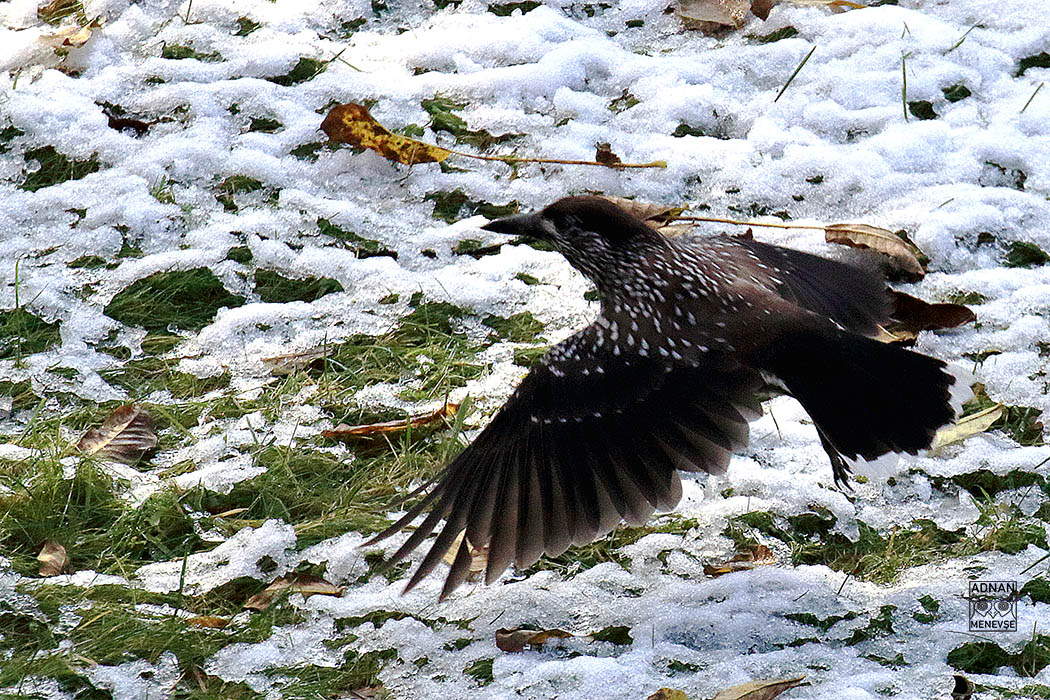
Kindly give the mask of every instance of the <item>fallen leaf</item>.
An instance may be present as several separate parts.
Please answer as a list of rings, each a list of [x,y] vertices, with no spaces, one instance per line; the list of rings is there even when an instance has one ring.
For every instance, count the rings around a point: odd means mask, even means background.
[[[486,546],[479,549],[470,545],[471,560],[468,571],[467,580],[478,580],[486,568],[489,548]],[[465,532],[461,532],[453,542],[448,551],[443,557],[443,561],[452,567],[462,541],[465,536]]]
[[[736,28],[740,28],[746,21],[746,16],[751,8],[751,0],[680,0],[677,11],[678,16],[687,22],[691,28],[707,29],[702,25],[708,23]],[[700,26],[692,25],[700,22]]]
[[[925,273],[917,255],[920,251],[889,230],[865,224],[831,224],[825,227],[826,242],[837,243],[856,248],[870,249],[888,256],[895,270],[911,281],[922,279]]]
[[[943,427],[937,431],[930,449],[935,451],[947,445],[960,442],[970,437],[984,432],[990,429],[1003,415],[1005,408],[1002,404],[997,404],[983,410],[960,419],[956,423]]]
[[[772,7],[776,4],[776,0],[752,0],[751,5],[751,12],[760,19],[764,21],[767,20]]]
[[[721,576],[732,572],[753,569],[756,565],[773,564],[774,556],[772,552],[766,545],[757,544],[745,551],[739,552],[726,562],[718,565],[705,564],[703,568],[705,575],[713,577]]]
[[[392,133],[384,127],[372,117],[367,107],[354,103],[348,103],[335,106],[322,122],[321,128],[328,137],[334,141],[348,143],[358,147],[371,149],[389,160],[408,165],[443,161],[451,155],[451,151],[437,146]]]
[[[677,689],[661,688],[648,697],[647,700],[688,700],[688,697],[684,691]]]
[[[952,700],[971,700],[975,690],[975,686],[973,682],[964,676],[957,674],[953,676],[954,686],[951,695]]]
[[[157,445],[157,437],[152,419],[146,410],[136,404],[126,404],[115,409],[106,419],[100,427],[87,431],[77,443],[77,449],[86,454],[92,454],[126,464],[132,464],[140,460],[144,454]]]
[[[675,219],[684,211],[685,207],[658,204],[620,197],[603,195],[602,198],[614,204],[652,228],[657,230]]]
[[[609,143],[596,143],[595,161],[605,166],[613,168],[617,168],[622,166],[622,160],[613,152]]]
[[[545,642],[554,638],[570,638],[576,636],[572,634],[559,629],[541,630],[535,630],[511,628],[504,628],[496,631],[495,636],[496,646],[501,650],[507,652],[520,652],[527,646],[541,646]]]
[[[65,568],[68,562],[66,550],[62,545],[53,540],[48,540],[44,544],[37,558],[40,563],[39,575],[43,577],[51,577],[61,574]]]
[[[349,426],[345,424],[339,424],[336,428],[322,431],[322,436],[326,438],[344,440],[402,432],[411,427],[421,427],[442,420],[454,418],[459,410],[459,403],[446,403],[443,407],[428,413],[403,419],[355,426]]]
[[[269,607],[279,595],[285,592],[290,593],[299,593],[306,597],[317,594],[334,596],[338,597],[342,595],[343,589],[332,584],[319,577],[305,574],[292,574],[286,577],[279,577],[261,592],[253,596],[244,604],[244,608],[256,610],[263,610]]]
[[[299,352],[283,354],[270,357],[262,358],[262,362],[270,366],[271,375],[279,376],[285,376],[308,367],[318,360],[325,358],[330,354],[331,350],[328,345]]]
[[[186,624],[193,627],[210,628],[218,629],[225,627],[230,621],[226,618],[215,616],[194,616],[185,619]]]
[[[84,11],[82,0],[52,0],[52,2],[38,6],[37,11],[37,18],[48,24],[55,25],[59,24],[64,19],[71,16],[79,15],[83,15]]]
[[[712,700],[771,700],[789,689],[798,687],[806,676],[801,676],[793,679],[765,680],[754,681],[731,687],[718,693]]]
[[[896,325],[915,330],[934,330],[952,328],[968,323],[976,321],[976,314],[966,306],[953,303],[930,303],[904,293],[891,290],[894,306],[892,317]]]

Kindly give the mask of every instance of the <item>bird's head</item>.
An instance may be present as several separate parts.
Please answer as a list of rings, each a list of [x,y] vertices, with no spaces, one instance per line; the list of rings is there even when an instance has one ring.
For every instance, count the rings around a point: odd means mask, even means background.
[[[663,237],[617,205],[601,197],[589,196],[575,196],[561,199],[538,212],[515,215],[495,220],[483,226],[485,230],[537,239],[549,242],[576,268],[601,287],[603,278],[615,269],[644,257],[648,247],[665,245]]]

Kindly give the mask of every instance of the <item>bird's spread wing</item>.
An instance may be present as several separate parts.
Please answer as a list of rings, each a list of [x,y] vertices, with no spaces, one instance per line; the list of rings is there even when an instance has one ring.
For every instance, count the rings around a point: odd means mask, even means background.
[[[682,495],[677,470],[723,473],[733,450],[747,444],[747,416],[761,412],[753,393],[761,383],[756,373],[713,352],[679,363],[615,351],[593,324],[551,349],[479,435],[444,471],[429,492],[395,524],[375,537],[370,544],[401,530],[424,511],[428,516],[393,556],[390,563],[402,560],[446,520],[405,590],[411,589],[437,565],[462,531],[466,532],[442,591],[443,598],[464,580],[470,567],[470,547],[489,547],[485,581],[495,580],[513,561],[520,567],[532,565],[543,554],[558,556],[571,544],[587,543],[614,528],[622,519],[640,525],[657,508],[672,508]]]
[[[842,328],[864,335],[876,334],[878,325],[887,323],[891,312],[891,300],[884,281],[876,272],[849,264],[795,250],[767,244],[747,238],[734,237],[729,240],[750,252],[762,267],[755,271],[770,279],[779,295],[805,309],[829,318]]]

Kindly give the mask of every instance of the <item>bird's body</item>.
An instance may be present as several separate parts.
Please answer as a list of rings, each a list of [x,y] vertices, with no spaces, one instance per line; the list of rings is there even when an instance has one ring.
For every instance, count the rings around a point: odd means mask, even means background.
[[[537,213],[496,220],[485,228],[548,240],[597,287],[602,308],[596,321],[551,349],[472,444],[451,463],[424,498],[373,543],[401,529],[424,510],[429,515],[391,559],[402,560],[445,520],[445,524],[407,586],[411,588],[433,568],[462,532],[466,532],[441,595],[448,595],[468,574],[471,546],[489,548],[486,578],[490,583],[512,563],[529,566],[543,554],[559,555],[571,544],[586,544],[624,521],[640,525],[658,508],[672,508],[682,495],[678,471],[724,473],[733,451],[747,446],[748,420],[761,414],[759,392],[770,383],[798,399],[813,419],[839,482],[849,475],[845,459],[927,448],[937,428],[953,419],[948,390],[953,380],[941,361],[869,339],[889,314],[888,290],[876,274],[846,264],[744,238],[667,239],[607,200],[595,197],[569,197]]]

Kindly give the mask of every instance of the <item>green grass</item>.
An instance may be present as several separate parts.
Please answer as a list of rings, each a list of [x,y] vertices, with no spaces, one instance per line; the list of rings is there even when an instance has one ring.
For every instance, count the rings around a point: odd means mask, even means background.
[[[15,359],[17,364],[25,355],[41,352],[57,344],[60,339],[58,322],[49,323],[19,306],[9,311],[0,312],[0,359]]]
[[[194,268],[189,270],[177,270],[156,273],[133,283],[117,294],[103,311],[106,315],[127,325],[138,326],[152,332],[164,333],[171,327],[183,330],[198,331],[210,323],[219,309],[225,307],[237,307],[245,304],[245,298],[229,292],[212,272],[205,268]]]
[[[312,302],[328,294],[343,291],[343,287],[338,281],[328,278],[308,277],[301,279],[294,279],[286,277],[274,271],[261,269],[256,271],[254,278],[255,290],[263,302],[272,303],[286,303],[296,301]]]
[[[27,166],[21,188],[32,192],[68,181],[81,179],[92,173],[97,172],[101,167],[97,154],[86,160],[74,160],[59,152],[55,147],[49,145],[25,151],[24,158]],[[37,164],[32,168],[27,167],[31,162]]]

